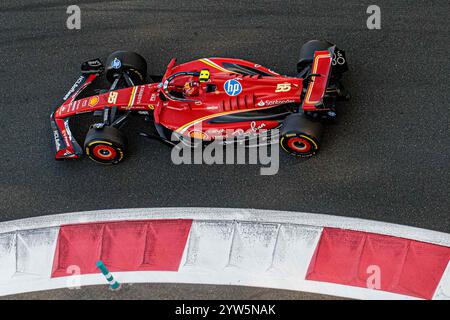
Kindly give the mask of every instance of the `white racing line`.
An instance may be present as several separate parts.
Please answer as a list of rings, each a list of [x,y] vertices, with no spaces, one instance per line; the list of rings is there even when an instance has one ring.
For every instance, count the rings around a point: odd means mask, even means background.
[[[231,208],[145,208],[90,211],[51,215],[4,222],[0,223],[0,295],[5,295],[67,287],[102,284],[107,284],[101,272],[72,276],[51,277],[54,270],[60,226],[98,222],[173,219],[193,219],[178,267],[170,271],[110,271],[117,280],[124,283],[182,283],[250,286],[292,290],[359,299],[423,299],[419,294],[412,295],[328,282],[305,279],[325,227],[385,235],[433,244],[444,247],[450,247],[450,234],[383,222],[311,213]],[[450,299],[450,264],[448,264],[429,299]]]

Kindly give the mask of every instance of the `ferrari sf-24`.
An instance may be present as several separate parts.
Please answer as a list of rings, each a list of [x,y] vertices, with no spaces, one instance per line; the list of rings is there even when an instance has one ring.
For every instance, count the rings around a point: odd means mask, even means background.
[[[94,161],[104,164],[116,164],[124,159],[127,141],[122,128],[132,114],[143,115],[151,124],[153,133],[141,134],[174,146],[174,136],[183,141],[207,143],[214,141],[244,141],[258,141],[258,135],[271,133],[269,143],[279,143],[288,154],[300,157],[309,157],[317,153],[320,147],[323,125],[335,120],[338,101],[349,99],[350,95],[342,84],[342,74],[348,70],[345,52],[328,41],[311,40],[301,47],[295,76],[282,75],[254,62],[231,58],[204,58],[181,64],[172,59],[163,75],[147,75],[147,61],[136,52],[118,51],[111,54],[104,63],[99,59],[88,60],[81,65],[81,75],[63,98],[62,104],[53,111],[50,117],[56,149],[56,160],[79,158],[84,154]],[[99,120],[91,124],[81,147],[71,132],[69,120],[78,115],[92,112]],[[108,84],[106,88],[97,86],[101,79]]]

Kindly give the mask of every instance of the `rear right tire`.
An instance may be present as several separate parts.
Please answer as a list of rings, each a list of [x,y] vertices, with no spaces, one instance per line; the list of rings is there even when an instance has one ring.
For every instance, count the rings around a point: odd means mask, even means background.
[[[297,66],[297,71],[300,73],[309,65],[313,62],[314,56],[315,51],[321,51],[326,50],[331,47],[333,46],[333,44],[327,41],[323,40],[311,40],[303,44],[303,45],[300,50],[300,55],[299,60]]]

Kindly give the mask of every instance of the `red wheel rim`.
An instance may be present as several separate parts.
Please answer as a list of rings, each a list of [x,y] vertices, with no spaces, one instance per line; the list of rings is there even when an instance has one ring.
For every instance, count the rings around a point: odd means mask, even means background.
[[[112,147],[108,145],[96,145],[93,150],[93,154],[98,158],[104,160],[109,160],[114,159],[117,155],[117,154],[116,150]]]
[[[310,151],[311,149],[311,142],[306,139],[298,137],[296,137],[288,140],[288,145],[290,149],[300,153],[305,153]]]

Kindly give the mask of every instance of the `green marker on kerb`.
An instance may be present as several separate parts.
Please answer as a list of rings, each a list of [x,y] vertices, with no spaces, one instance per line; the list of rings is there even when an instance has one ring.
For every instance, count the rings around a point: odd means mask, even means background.
[[[97,266],[105,277],[109,284],[111,289],[116,290],[120,289],[120,283],[114,279],[114,277],[110,274],[108,269],[107,268],[101,260],[98,260],[96,264]]]

